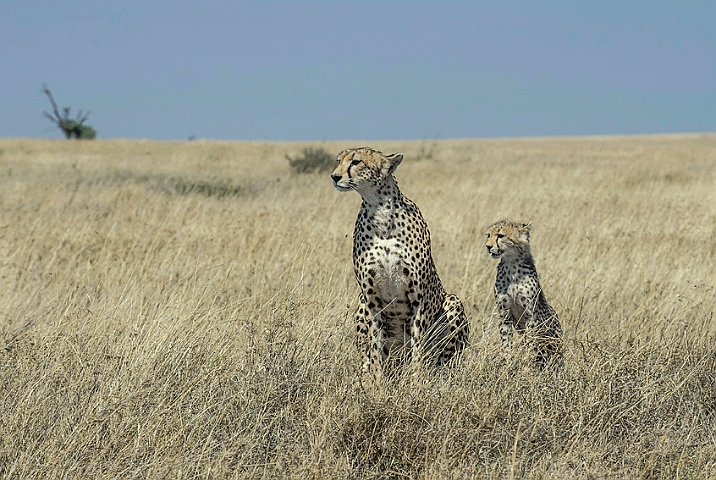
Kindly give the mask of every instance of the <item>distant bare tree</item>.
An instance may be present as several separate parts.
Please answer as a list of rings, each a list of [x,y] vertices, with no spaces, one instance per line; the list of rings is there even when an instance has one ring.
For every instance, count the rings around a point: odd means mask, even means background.
[[[83,115],[81,108],[74,119],[70,119],[70,107],[65,107],[61,114],[48,87],[44,83],[42,91],[48,96],[53,108],[53,115],[44,110],[43,114],[59,127],[67,139],[75,138],[80,139],[94,139],[96,136],[96,131],[91,127],[84,124],[90,112]]]

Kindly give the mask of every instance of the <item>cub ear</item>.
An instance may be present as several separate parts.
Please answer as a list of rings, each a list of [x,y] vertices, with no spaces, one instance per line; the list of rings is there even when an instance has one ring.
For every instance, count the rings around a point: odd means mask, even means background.
[[[402,161],[403,159],[403,153],[395,153],[393,154],[387,155],[384,157],[388,160],[387,165],[387,170],[386,175],[391,175]]]
[[[532,227],[532,222],[528,222],[530,223],[524,223],[521,225],[520,232],[520,236],[522,236],[523,237],[525,241],[529,242],[529,238]]]

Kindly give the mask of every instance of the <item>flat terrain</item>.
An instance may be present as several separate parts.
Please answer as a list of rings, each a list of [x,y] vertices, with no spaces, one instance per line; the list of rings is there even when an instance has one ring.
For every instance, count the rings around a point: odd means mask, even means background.
[[[654,136],[300,144],[296,143],[0,140],[0,478],[626,478],[714,478],[716,464],[716,134]],[[352,275],[351,241],[360,195],[335,191],[327,174],[294,174],[285,158],[308,146],[321,146],[333,153],[362,143],[406,156],[395,174],[404,193],[419,205],[431,229],[435,262],[447,289],[463,298],[472,329],[471,342],[458,367],[395,380],[381,393],[362,388],[352,318],[358,290]],[[501,353],[493,309],[492,286],[497,264],[484,250],[485,226],[504,217],[533,223],[532,248],[547,298],[558,311],[565,331],[565,367],[558,376],[535,372],[518,362],[500,365]]]

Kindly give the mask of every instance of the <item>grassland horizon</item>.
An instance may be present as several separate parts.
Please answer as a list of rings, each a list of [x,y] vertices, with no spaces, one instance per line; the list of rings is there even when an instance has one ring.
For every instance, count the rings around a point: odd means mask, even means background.
[[[714,478],[716,459],[716,133],[598,137],[350,142],[264,142],[108,140],[87,141],[0,139],[0,477],[5,478],[632,478]],[[457,367],[392,380],[383,393],[363,389],[352,316],[358,296],[351,263],[352,231],[361,198],[355,192],[337,193],[327,173],[296,174],[285,160],[305,147],[321,146],[330,152],[363,145],[406,154],[395,175],[404,194],[416,202],[431,229],[433,257],[446,289],[462,297],[471,329],[470,343]],[[541,374],[517,362],[503,365],[492,292],[497,263],[484,251],[484,229],[504,217],[533,223],[531,244],[542,285],[564,328],[564,367],[559,375]]]

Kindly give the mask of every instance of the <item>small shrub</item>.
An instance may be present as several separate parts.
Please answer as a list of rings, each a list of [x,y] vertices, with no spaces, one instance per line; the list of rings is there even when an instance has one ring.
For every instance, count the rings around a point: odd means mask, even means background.
[[[84,124],[90,112],[83,115],[83,111],[79,110],[74,120],[70,118],[70,107],[65,107],[61,113],[48,87],[44,84],[42,92],[46,94],[53,108],[53,115],[47,112],[43,112],[45,116],[58,126],[67,139],[75,138],[78,139],[94,139],[96,136],[96,131],[90,126]]]
[[[72,120],[70,120],[65,126],[66,131],[69,132],[69,136],[66,138],[87,139],[95,139],[96,135],[96,130],[90,126],[84,124],[80,124]]]
[[[322,147],[307,147],[302,150],[302,155],[291,158],[288,154],[286,157],[291,168],[298,173],[328,172],[334,169],[335,165],[335,157]]]
[[[208,197],[215,197],[219,198],[228,197],[236,197],[248,195],[252,193],[251,188],[241,185],[236,185],[220,181],[216,182],[212,181],[201,181],[203,180],[194,181],[182,178],[178,178],[170,177],[156,188],[164,193],[182,195],[196,194]]]
[[[429,141],[425,139],[421,142],[420,148],[415,158],[417,161],[426,160],[433,160],[435,156],[438,145],[438,141],[439,135],[436,135],[432,141]]]

